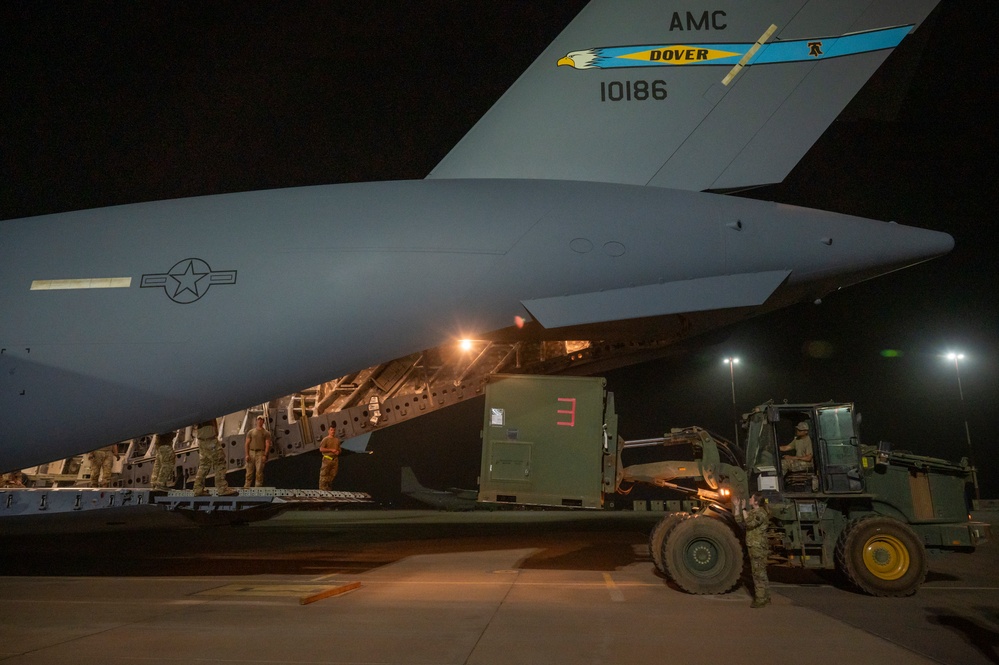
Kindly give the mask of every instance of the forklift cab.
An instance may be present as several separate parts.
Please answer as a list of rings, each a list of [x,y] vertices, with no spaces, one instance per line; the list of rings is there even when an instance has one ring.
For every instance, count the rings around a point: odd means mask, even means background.
[[[864,482],[861,466],[861,455],[853,403],[830,403],[797,405],[772,403],[758,407],[748,414],[747,469],[751,491],[773,491],[783,493],[810,493],[816,491],[827,494],[850,494],[864,492]],[[799,465],[791,471],[792,465],[781,463],[781,454],[793,454],[794,450],[783,452],[779,449],[795,439],[795,429],[801,423],[808,424],[813,456],[811,468]],[[809,481],[803,484],[803,476]]]

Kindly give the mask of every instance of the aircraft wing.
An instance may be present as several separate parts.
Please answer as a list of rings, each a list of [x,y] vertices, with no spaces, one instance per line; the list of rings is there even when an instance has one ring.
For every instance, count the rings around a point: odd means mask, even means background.
[[[755,273],[715,276],[584,293],[524,301],[524,305],[537,321],[547,328],[555,328],[717,309],[758,306],[763,304],[790,274],[790,270],[775,270]]]

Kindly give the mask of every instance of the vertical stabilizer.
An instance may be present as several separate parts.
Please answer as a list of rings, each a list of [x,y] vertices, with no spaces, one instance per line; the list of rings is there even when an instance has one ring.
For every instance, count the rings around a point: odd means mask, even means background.
[[[932,10],[939,0],[788,0],[663,2],[659,0],[593,0],[428,176],[432,178],[519,178],[585,180],[700,190],[742,187],[781,181],[894,49]]]

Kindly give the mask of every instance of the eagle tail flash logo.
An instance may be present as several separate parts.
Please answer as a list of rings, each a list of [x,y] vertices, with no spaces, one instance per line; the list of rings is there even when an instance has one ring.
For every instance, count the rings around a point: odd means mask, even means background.
[[[691,43],[601,47],[573,51],[558,60],[556,64],[580,70],[649,67],[670,67],[695,65],[734,66],[749,54],[750,58],[746,64],[761,65],[809,61],[847,56],[894,48],[914,28],[911,24],[831,37],[816,37],[783,41],[777,39],[764,43],[760,49],[753,49],[760,42],[734,43]]]

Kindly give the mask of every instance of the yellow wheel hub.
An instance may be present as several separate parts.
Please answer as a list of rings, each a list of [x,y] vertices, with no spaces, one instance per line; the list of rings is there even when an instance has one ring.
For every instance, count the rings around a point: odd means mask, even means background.
[[[870,538],[864,546],[863,555],[864,564],[869,571],[882,580],[890,581],[899,579],[906,574],[910,565],[910,557],[907,547],[897,538],[891,535],[879,534]]]

